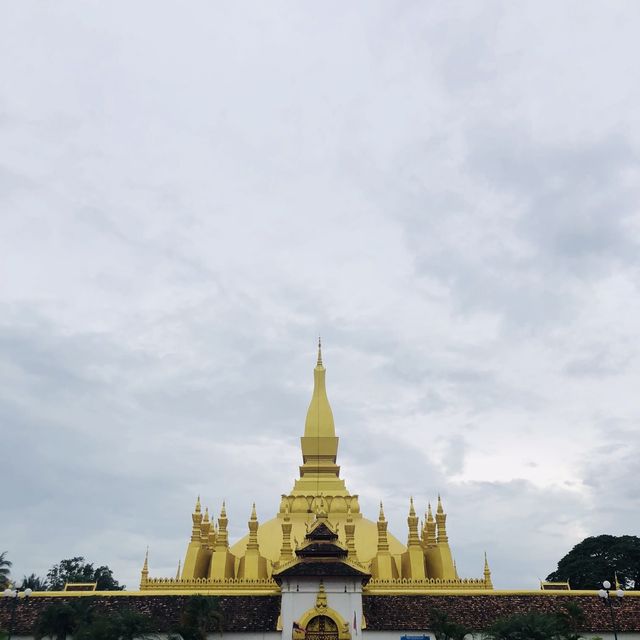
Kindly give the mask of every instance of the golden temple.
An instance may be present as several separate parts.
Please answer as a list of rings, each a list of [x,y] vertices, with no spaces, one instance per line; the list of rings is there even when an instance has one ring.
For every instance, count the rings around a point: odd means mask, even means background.
[[[141,591],[203,591],[225,593],[279,593],[279,585],[274,577],[295,560],[298,546],[319,518],[326,521],[346,550],[348,563],[370,576],[365,588],[365,593],[421,592],[436,589],[493,589],[486,556],[482,578],[459,578],[453,559],[446,530],[446,515],[439,494],[434,514],[430,503],[421,524],[411,497],[409,502],[407,543],[403,543],[389,533],[382,503],[376,521],[365,518],[361,512],[358,497],[347,489],[337,462],[338,445],[333,416],[326,389],[326,373],[319,341],[312,398],[307,412],[304,433],[301,439],[302,459],[298,477],[290,493],[282,495],[278,512],[272,519],[259,524],[254,503],[249,519],[247,535],[233,544],[229,542],[227,516],[224,501],[216,523],[212,520],[207,509],[203,511],[199,497],[192,515],[191,536],[182,565],[175,578],[150,578],[147,558],[143,567],[140,587]]]

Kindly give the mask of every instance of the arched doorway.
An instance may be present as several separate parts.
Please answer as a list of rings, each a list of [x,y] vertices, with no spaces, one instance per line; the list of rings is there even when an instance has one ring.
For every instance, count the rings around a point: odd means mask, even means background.
[[[339,635],[337,624],[329,616],[320,615],[311,619],[308,623],[305,630],[305,640],[338,640]]]

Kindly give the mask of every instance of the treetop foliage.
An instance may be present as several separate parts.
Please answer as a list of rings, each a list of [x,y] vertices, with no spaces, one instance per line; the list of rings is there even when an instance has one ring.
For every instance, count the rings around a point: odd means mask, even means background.
[[[7,552],[5,551],[0,554],[0,588],[5,589],[9,584],[10,569],[13,563],[6,558]]]
[[[612,585],[616,585],[616,575],[621,586],[626,589],[640,588],[640,537],[627,535],[615,536],[606,534],[586,538],[575,546],[559,562],[556,570],[547,576],[547,580],[554,581],[564,581],[568,580],[572,589],[600,589],[604,580],[610,581]]]
[[[82,556],[62,560],[51,568],[47,574],[46,581],[48,590],[52,591],[63,590],[66,583],[82,583],[97,582],[96,591],[102,591],[122,590],[126,587],[120,584],[114,579],[112,570],[107,566],[94,567],[93,563],[87,563]]]

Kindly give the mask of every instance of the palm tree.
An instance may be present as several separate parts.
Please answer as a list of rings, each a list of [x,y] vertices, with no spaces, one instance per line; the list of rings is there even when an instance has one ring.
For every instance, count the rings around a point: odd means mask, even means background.
[[[33,573],[28,576],[23,576],[22,584],[20,588],[23,590],[29,588],[35,591],[46,591],[48,586],[46,579],[40,577]]]
[[[9,584],[10,567],[12,566],[12,562],[6,559],[7,551],[0,553],[0,588],[5,589]]]

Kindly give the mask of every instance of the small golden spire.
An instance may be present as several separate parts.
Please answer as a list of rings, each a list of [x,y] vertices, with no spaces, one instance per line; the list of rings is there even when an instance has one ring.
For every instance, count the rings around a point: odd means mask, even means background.
[[[383,509],[383,503],[384,502],[380,501],[379,520],[380,522],[385,521],[385,515]]]
[[[210,520],[209,516],[208,507],[205,507],[205,511],[204,515],[203,522],[208,523]]]
[[[438,493],[438,503],[436,512],[437,534],[437,543],[448,543],[448,538],[446,530],[446,522],[447,516],[444,511],[441,499]]]
[[[226,510],[226,505],[224,499],[223,501],[221,510],[220,515],[221,518],[225,518],[227,517]]]
[[[194,512],[196,513],[200,513],[201,512],[201,508],[200,495],[199,496],[198,494]]]
[[[322,367],[323,365],[321,349],[321,338],[319,335],[318,342],[318,352],[317,367]]]
[[[486,550],[484,556],[484,580],[486,588],[493,588],[491,577],[491,572],[490,570]]]
[[[249,539],[247,545],[247,549],[254,549],[258,551],[259,547],[257,535],[259,525],[256,510],[255,503],[253,503],[249,523],[248,521],[249,535]]]
[[[408,547],[415,546],[420,544],[420,540],[418,531],[418,527],[419,519],[416,515],[413,500],[413,496],[410,499],[410,505],[409,514],[407,518],[407,522],[409,530],[409,533],[407,545]]]
[[[142,589],[147,584],[149,571],[148,566],[148,556],[149,548],[147,545],[143,567],[141,573],[140,588]]]
[[[431,506],[430,502],[428,503],[427,520],[429,522],[433,522],[434,520]]]

